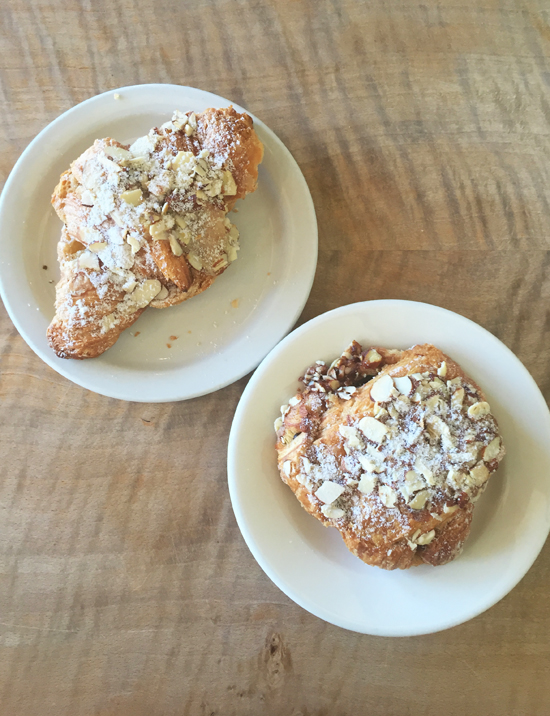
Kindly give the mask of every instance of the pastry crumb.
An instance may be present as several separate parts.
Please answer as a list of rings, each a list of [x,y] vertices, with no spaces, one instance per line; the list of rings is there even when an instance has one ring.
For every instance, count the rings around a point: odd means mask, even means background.
[[[175,335],[171,335],[169,338],[170,341],[174,341],[178,339],[178,336]]]
[[[138,337],[136,336],[140,335],[141,332],[140,331],[136,331],[133,335],[134,337]]]
[[[170,343],[166,343],[166,347],[169,348],[171,348],[172,347]]]
[[[231,301],[231,306],[236,309],[239,305],[239,298],[237,298]]]
[[[121,95],[118,93],[114,93],[114,95],[113,95],[115,100],[119,100],[121,99]]]
[[[43,270],[47,270],[48,268],[48,266],[47,265],[43,265],[42,268]]]

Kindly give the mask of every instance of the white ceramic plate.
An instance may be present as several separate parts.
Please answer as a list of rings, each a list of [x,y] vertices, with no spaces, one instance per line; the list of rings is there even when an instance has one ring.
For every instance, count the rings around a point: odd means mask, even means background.
[[[277,586],[299,605],[328,622],[358,632],[386,636],[408,636],[438,631],[465,622],[495,604],[519,582],[537,557],[550,529],[550,414],[541,393],[523,365],[497,338],[466,318],[432,305],[403,301],[373,301],[346,306],[315,318],[285,338],[260,365],[244,392],[236,412],[229,440],[228,465],[230,495],[239,527],[254,557]],[[298,386],[297,377],[316,359],[331,361],[354,339],[366,344],[405,349],[419,343],[432,343],[447,353],[483,388],[500,426],[508,454],[476,507],[471,533],[461,556],[455,562],[436,568],[427,565],[404,571],[389,572],[366,565],[348,551],[336,529],[326,528],[303,510],[291,491],[281,482],[276,465],[273,422]]]
[[[54,314],[55,283],[58,279],[56,248],[62,225],[50,204],[50,197],[60,175],[96,138],[108,136],[129,142],[170,118],[175,108],[185,111],[227,106],[232,103],[218,96],[189,87],[156,84],[126,87],[97,96],[71,109],[47,126],[25,150],[8,179],[0,201],[0,294],[14,324],[29,346],[52,368],[79,385],[108,396],[132,401],[157,402],[180,400],[208,393],[230,384],[252,370],[278,341],[292,328],[309,295],[315,271],[317,255],[317,228],[312,199],[300,169],[284,145],[261,121],[254,117],[255,128],[266,149],[256,192],[237,204],[239,212],[230,216],[241,232],[239,259],[203,294],[174,308],[146,311],[109,351],[98,358],[84,361],[58,359],[46,342],[46,330]],[[169,341],[171,335],[179,336],[177,341]]]

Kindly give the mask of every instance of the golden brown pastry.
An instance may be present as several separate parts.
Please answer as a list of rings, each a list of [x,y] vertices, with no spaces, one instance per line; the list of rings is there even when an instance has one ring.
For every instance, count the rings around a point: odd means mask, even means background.
[[[239,232],[226,216],[236,200],[255,190],[263,148],[252,126],[252,118],[231,108],[209,109],[199,114],[175,112],[171,120],[130,145],[123,145],[110,138],[98,140],[75,161],[63,175],[53,194],[52,202],[64,225],[58,251],[62,277],[56,288],[56,314],[48,330],[48,340],[58,356],[66,358],[88,358],[98,356],[114,344],[122,331],[134,322],[147,306],[162,308],[182,302],[204,291],[237,258]]]
[[[505,453],[497,423],[482,392],[455,362],[432,345],[417,346],[405,351],[370,348],[364,351],[356,341],[328,368],[321,360],[309,368],[302,380],[305,386],[281,409],[282,417],[276,420],[278,464],[281,477],[307,511],[327,526],[337,527],[349,549],[368,564],[388,569],[404,569],[425,563],[437,566],[452,561],[460,552],[469,532],[475,502],[485,489],[490,475],[495,472]]]

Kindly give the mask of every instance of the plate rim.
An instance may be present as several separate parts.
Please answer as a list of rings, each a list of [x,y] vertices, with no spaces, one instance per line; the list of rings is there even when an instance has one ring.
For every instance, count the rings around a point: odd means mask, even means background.
[[[241,534],[252,555],[266,575],[287,597],[311,614],[343,629],[367,635],[389,637],[403,637],[420,636],[440,632],[467,622],[483,613],[499,602],[517,586],[534,564],[547,540],[550,530],[550,514],[546,520],[544,528],[539,532],[527,559],[508,581],[498,594],[479,601],[471,610],[455,619],[449,618],[446,623],[431,629],[380,629],[370,626],[361,628],[358,624],[345,618],[335,618],[322,606],[309,604],[292,590],[292,586],[271,567],[268,560],[257,545],[248,528],[246,517],[237,493],[238,487],[237,465],[238,439],[248,402],[263,377],[263,373],[274,363],[290,343],[319,324],[343,313],[359,311],[365,304],[372,307],[379,306],[417,305],[425,309],[448,314],[484,333],[492,342],[515,360],[534,390],[534,394],[545,414],[546,430],[550,435],[550,409],[533,377],[513,351],[483,326],[458,313],[433,304],[403,299],[377,299],[347,304],[325,312],[311,319],[288,335],[264,358],[248,383],[237,405],[228,440],[227,459],[228,487],[233,511]]]
[[[263,359],[293,328],[309,298],[316,274],[318,258],[318,226],[315,208],[309,187],[301,169],[291,152],[277,135],[257,116],[233,101],[211,92],[190,86],[170,83],[144,83],[114,88],[92,96],[71,107],[47,124],[31,141],[18,158],[10,172],[0,195],[0,228],[4,224],[8,201],[12,188],[29,156],[52,130],[69,116],[86,106],[119,93],[141,91],[168,91],[172,88],[197,93],[215,106],[226,106],[230,104],[238,111],[246,112],[276,146],[295,173],[296,178],[304,192],[302,204],[310,230],[312,247],[310,251],[311,269],[306,281],[301,284],[301,299],[293,304],[293,310],[289,311],[284,330],[277,333],[262,349],[262,358],[246,361],[246,352],[239,361],[239,367],[230,377],[203,389],[191,390],[156,399],[128,395],[125,389],[118,390],[116,380],[109,386],[97,386],[92,379],[79,375],[73,376],[54,353],[45,352],[38,346],[33,337],[23,326],[18,313],[17,301],[11,298],[4,282],[4,270],[0,259],[0,296],[10,319],[21,337],[39,358],[62,377],[83,388],[108,398],[140,403],[168,403],[192,399],[215,392],[236,382],[256,368]],[[175,370],[174,376],[176,383],[179,370]],[[149,372],[154,375],[155,371],[152,367]],[[107,366],[105,374],[110,373]]]

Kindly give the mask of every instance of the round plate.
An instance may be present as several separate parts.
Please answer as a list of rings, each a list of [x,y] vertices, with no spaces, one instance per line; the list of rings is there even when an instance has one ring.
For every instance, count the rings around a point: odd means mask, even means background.
[[[201,111],[209,107],[224,107],[232,104],[219,96],[188,87],[156,84],[126,87],[97,96],[71,109],[50,124],[30,144],[13,169],[0,199],[0,293],[13,323],[31,348],[50,366],[75,383],[106,396],[133,401],[160,402],[180,400],[205,394],[230,384],[252,370],[278,341],[293,327],[308,297],[315,273],[317,254],[317,225],[310,193],[298,166],[281,141],[261,121],[254,117],[255,128],[265,148],[264,160],[260,168],[257,192],[237,203],[238,212],[230,215],[242,235],[240,257],[206,292],[182,304],[163,310],[148,310],[119,339],[115,346],[98,358],[83,361],[58,359],[47,343],[46,330],[54,314],[55,285],[59,276],[55,250],[62,226],[49,201],[61,173],[97,138],[110,136],[127,143],[169,119],[175,109]]]
[[[497,338],[466,318],[432,305],[403,301],[375,301],[348,305],[315,318],[285,338],[260,365],[244,392],[236,412],[229,440],[228,465],[230,495],[239,527],[254,557],[277,586],[299,605],[328,622],[358,632],[386,636],[408,636],[438,631],[465,622],[495,604],[519,582],[537,557],[550,529],[550,416],[545,401],[525,367]],[[303,510],[289,488],[283,484],[277,471],[273,422],[298,387],[297,377],[315,360],[333,361],[354,338],[363,344],[405,349],[417,344],[432,343],[452,357],[483,389],[499,423],[508,454],[476,507],[471,533],[461,556],[450,564],[436,568],[426,565],[392,573],[365,564],[349,552],[336,529],[326,527]]]

